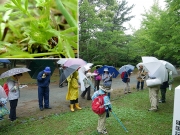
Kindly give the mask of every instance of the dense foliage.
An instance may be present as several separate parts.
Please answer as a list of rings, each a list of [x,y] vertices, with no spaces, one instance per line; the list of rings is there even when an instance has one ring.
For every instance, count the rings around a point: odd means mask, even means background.
[[[134,65],[141,62],[141,56],[154,56],[161,59],[171,62],[172,64],[179,65],[180,63],[180,54],[179,56],[180,48],[180,40],[179,36],[180,28],[180,1],[176,0],[166,0],[166,7],[162,9],[156,0],[150,9],[151,10],[145,10],[143,15],[143,19],[141,23],[141,27],[137,30],[131,35],[125,34],[126,27],[125,29],[122,24],[130,21],[133,16],[128,16],[133,6],[127,7],[127,2],[124,0],[120,2],[111,1],[107,0],[95,1],[81,0],[80,3],[80,43],[80,56],[86,60],[91,62],[112,65],[119,66],[130,63]]]
[[[1,29],[0,36],[0,57],[17,58],[23,58],[44,57],[75,57],[74,49],[76,51],[78,47],[77,42],[77,0],[66,1],[66,0],[32,0],[12,0],[5,4],[6,5],[1,5],[0,20],[0,31]]]

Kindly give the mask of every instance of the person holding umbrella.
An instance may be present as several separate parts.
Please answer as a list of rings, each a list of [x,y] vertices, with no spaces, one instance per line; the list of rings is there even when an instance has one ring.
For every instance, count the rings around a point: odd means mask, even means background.
[[[140,88],[141,85],[141,90],[143,90],[144,86],[144,81],[146,77],[147,71],[146,73],[143,67],[143,65],[139,65],[139,69],[137,77],[137,88],[136,86],[137,92]]]
[[[70,109],[73,113],[74,111],[74,104],[75,106],[78,110],[79,110],[83,109],[80,107],[78,102],[79,92],[78,76],[78,70],[77,72],[78,68],[76,71],[67,78],[68,84],[68,91],[66,96],[66,100],[70,100]]]
[[[109,72],[108,68],[104,68],[104,73],[102,75],[103,85],[106,86],[111,87],[112,83],[112,77],[113,75],[109,73]],[[110,99],[110,91],[108,94],[108,95]]]
[[[51,71],[50,67],[45,67],[45,69],[43,71],[39,72],[38,77],[37,75],[38,90],[38,97],[39,107],[42,112],[43,110],[44,108],[46,109],[51,109],[51,107],[49,105],[49,87],[50,81]],[[43,101],[44,99],[44,107],[43,109]]]
[[[20,97],[20,85],[19,80],[22,76],[22,73],[20,73],[15,75],[14,75],[11,77],[7,79],[7,83],[9,91],[8,93],[8,97],[10,104],[10,111],[9,118],[12,122],[13,121],[17,119],[16,114],[16,110],[18,102],[18,98]]]
[[[130,78],[132,71],[130,68],[126,73],[125,71],[124,78],[121,80],[125,83],[124,94],[126,94],[128,93],[126,92],[131,93],[130,86],[129,82],[130,84]]]
[[[98,71],[98,70],[100,67],[101,66],[96,66],[96,70],[93,71],[95,72],[93,73],[98,74],[94,76],[94,88],[97,90],[99,90],[100,80],[101,82],[101,77]]]

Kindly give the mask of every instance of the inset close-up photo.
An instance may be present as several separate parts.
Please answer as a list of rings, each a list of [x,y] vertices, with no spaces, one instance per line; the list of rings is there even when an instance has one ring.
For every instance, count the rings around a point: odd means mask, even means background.
[[[77,0],[73,0],[69,1],[65,0],[5,0],[0,2],[0,58],[74,58],[78,57],[78,4]]]

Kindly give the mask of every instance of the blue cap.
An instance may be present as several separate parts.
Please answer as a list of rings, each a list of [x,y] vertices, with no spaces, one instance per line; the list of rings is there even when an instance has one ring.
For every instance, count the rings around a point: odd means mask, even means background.
[[[51,73],[50,67],[45,67],[44,72],[47,73]]]

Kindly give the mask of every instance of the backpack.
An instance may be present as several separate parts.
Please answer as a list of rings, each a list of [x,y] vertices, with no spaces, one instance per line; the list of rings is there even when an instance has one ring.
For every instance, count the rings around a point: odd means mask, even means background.
[[[92,109],[94,113],[99,114],[103,114],[105,111],[104,100],[104,96],[106,96],[106,94],[102,94],[104,95],[100,95],[95,98],[92,102]]]
[[[126,71],[125,71],[121,73],[121,79],[123,79],[125,75]]]
[[[6,83],[4,83],[3,87],[6,94],[8,97],[9,91],[8,84]]]

